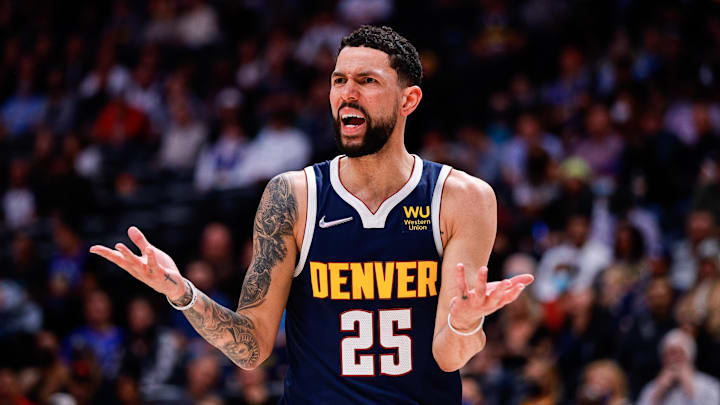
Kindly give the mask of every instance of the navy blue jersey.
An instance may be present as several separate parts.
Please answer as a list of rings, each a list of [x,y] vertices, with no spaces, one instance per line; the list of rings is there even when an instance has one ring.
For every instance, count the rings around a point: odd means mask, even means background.
[[[414,157],[414,166],[409,180],[399,191],[384,201],[374,214],[364,203],[345,189],[339,178],[339,158],[304,169],[308,182],[308,207],[305,234],[286,309],[286,331],[289,362],[282,404],[461,404],[461,387],[459,374],[442,372],[433,357],[432,344],[441,276],[442,245],[439,228],[439,214],[443,184],[451,168]]]

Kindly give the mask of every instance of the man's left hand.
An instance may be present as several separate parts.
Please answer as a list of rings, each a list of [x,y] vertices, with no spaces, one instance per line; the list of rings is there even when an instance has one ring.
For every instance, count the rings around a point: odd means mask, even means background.
[[[481,267],[478,273],[477,286],[469,291],[465,277],[465,267],[461,262],[457,266],[456,281],[458,294],[451,300],[450,305],[451,323],[454,328],[463,331],[468,331],[477,327],[484,316],[489,315],[517,299],[525,287],[534,281],[534,277],[530,274],[521,274],[505,280],[487,283],[488,270],[486,266]]]

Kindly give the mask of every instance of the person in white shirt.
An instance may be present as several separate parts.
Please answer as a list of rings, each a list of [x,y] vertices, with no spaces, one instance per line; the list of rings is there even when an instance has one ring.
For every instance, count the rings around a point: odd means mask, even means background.
[[[284,171],[295,170],[303,167],[309,162],[311,155],[311,144],[307,135],[291,124],[292,115],[287,108],[281,108],[274,112],[266,126],[262,128],[256,137],[250,144],[247,150],[247,155],[238,171],[244,175],[240,181],[240,185],[251,185],[255,183],[265,181]]]
[[[667,333],[660,344],[660,352],[662,359],[663,367],[657,377],[645,386],[641,393],[638,405],[695,405],[716,404],[720,403],[720,382],[713,377],[695,370],[694,366],[696,347],[693,337],[681,329],[674,329]]]
[[[535,296],[542,302],[552,302],[569,289],[578,290],[590,288],[597,275],[611,264],[612,258],[612,251],[608,246],[597,241],[589,239],[589,220],[587,216],[577,214],[569,218],[566,229],[568,241],[550,249],[543,256],[538,267],[534,289]]]

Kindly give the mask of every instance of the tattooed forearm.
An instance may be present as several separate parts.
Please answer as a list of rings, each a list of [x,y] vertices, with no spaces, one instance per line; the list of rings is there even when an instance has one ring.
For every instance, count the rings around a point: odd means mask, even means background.
[[[200,335],[213,345],[222,351],[236,364],[245,368],[251,368],[257,366],[260,355],[255,326],[251,319],[244,315],[235,312],[216,303],[202,292],[198,291],[199,297],[197,303],[192,307],[184,312],[187,318]]]
[[[233,311],[218,304],[201,292],[196,303],[184,313],[197,332],[210,343],[221,350],[235,363],[244,368],[252,368],[258,365],[260,357],[260,346],[256,326],[246,312],[241,310],[254,307],[262,303],[269,289],[272,269],[286,258],[288,251],[286,246],[288,237],[292,237],[294,224],[298,216],[298,209],[293,190],[293,184],[290,177],[281,175],[276,177],[269,182],[263,195],[255,217],[253,235],[253,260],[245,278],[237,311]],[[172,303],[179,306],[186,306],[192,300],[192,288],[186,284],[186,291],[184,295]]]
[[[257,211],[254,223],[253,246],[253,260],[244,281],[238,306],[238,310],[252,308],[262,303],[269,288],[272,268],[286,258],[287,252],[284,238],[293,235],[293,227],[298,216],[298,209],[296,200],[293,193],[294,184],[289,176],[280,175],[275,177],[269,182],[263,195]]]

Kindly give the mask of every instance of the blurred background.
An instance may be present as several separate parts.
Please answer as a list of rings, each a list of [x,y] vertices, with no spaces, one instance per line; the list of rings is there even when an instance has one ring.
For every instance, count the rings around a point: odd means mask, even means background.
[[[423,102],[410,119],[406,134],[408,149],[422,157],[450,164],[490,182],[498,197],[499,230],[489,266],[492,280],[527,271],[538,279],[520,299],[485,322],[489,345],[462,370],[464,404],[643,404],[663,386],[669,392],[685,385],[662,384],[680,370],[695,383],[697,403],[718,404],[720,368],[720,248],[717,237],[720,197],[720,1],[591,0],[318,0],[149,0],[82,1],[0,0],[0,404],[271,404],[281,395],[286,354],[282,330],[272,357],[255,371],[242,371],[206,344],[163,298],[112,265],[87,254],[89,244],[127,242],[125,230],[137,224],[154,244],[172,255],[187,278],[217,301],[234,309],[251,253],[251,222],[265,182],[274,175],[335,156],[328,100],[329,78],[340,39],[362,23],[390,25],[416,44],[424,67]]]

